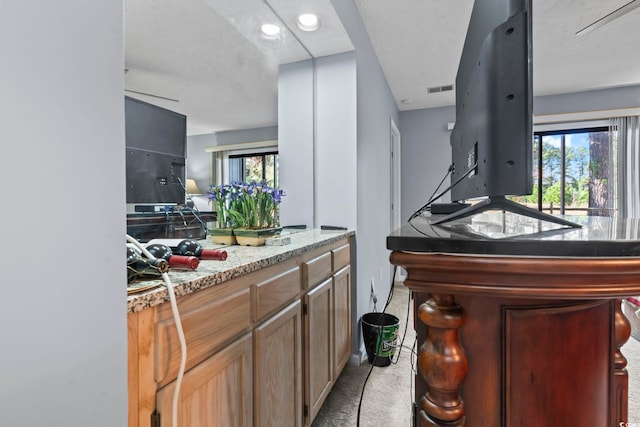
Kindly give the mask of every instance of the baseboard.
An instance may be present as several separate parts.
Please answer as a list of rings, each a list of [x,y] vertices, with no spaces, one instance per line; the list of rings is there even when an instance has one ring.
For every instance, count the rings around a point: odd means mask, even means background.
[[[366,353],[366,351],[364,347],[359,348],[359,353],[352,354],[350,358],[348,363],[353,366],[358,366],[362,365],[365,361],[368,363],[368,357]]]

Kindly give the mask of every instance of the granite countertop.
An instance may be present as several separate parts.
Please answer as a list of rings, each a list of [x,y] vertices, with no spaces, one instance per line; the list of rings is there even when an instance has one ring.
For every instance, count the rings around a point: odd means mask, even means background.
[[[201,261],[197,269],[192,271],[176,270],[170,271],[169,275],[177,297],[183,296],[278,263],[322,246],[328,245],[344,238],[356,235],[354,230],[340,231],[314,229],[314,230],[283,232],[282,236],[290,237],[290,243],[280,246],[270,246],[252,247],[235,245],[231,246],[216,245],[207,240],[199,241],[206,248],[223,248],[227,251],[228,257],[226,261]],[[150,289],[128,295],[127,302],[127,312],[132,313],[161,304],[169,299],[166,287],[161,279],[141,281],[129,284],[130,288]]]

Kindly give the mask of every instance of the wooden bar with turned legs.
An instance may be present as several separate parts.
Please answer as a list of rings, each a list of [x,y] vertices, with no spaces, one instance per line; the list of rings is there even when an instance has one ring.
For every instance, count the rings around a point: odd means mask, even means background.
[[[458,330],[465,322],[465,312],[455,301],[453,295],[433,294],[429,300],[421,304],[417,309],[418,317],[427,327],[427,337],[418,352],[418,364],[421,375],[427,385],[427,393],[420,398],[420,426],[463,426],[465,421],[464,412],[464,404],[460,396],[460,389],[468,370],[468,366],[466,357],[458,339]]]
[[[496,239],[482,234],[483,220],[474,225],[471,220],[457,227],[437,228],[426,217],[421,223],[406,225],[392,233],[387,239],[391,263],[408,271],[405,284],[414,295],[414,323],[417,335],[419,373],[416,378],[414,402],[416,406],[414,425],[418,427],[540,427],[592,426],[617,427],[628,421],[628,380],[627,363],[622,348],[630,336],[630,325],[621,310],[621,298],[640,294],[640,233],[636,224],[623,219],[589,218],[582,230],[556,230],[552,233],[537,232]],[[498,228],[513,232],[501,215],[494,215],[499,219],[487,231],[493,236]]]
[[[415,316],[425,327],[418,329],[418,354],[420,394],[415,397],[419,407],[416,426],[522,427],[582,425],[615,426],[627,421],[627,382],[626,361],[620,350],[629,336],[629,325],[619,309],[619,295],[627,284],[633,284],[634,293],[640,291],[637,274],[640,270],[640,260],[576,260],[506,257],[482,257],[394,252],[391,257],[392,262],[408,270],[406,286],[424,299],[415,301]]]

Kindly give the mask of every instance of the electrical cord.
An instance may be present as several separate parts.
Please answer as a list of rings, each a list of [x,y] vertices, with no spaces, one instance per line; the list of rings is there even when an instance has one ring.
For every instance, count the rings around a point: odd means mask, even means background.
[[[414,212],[408,220],[409,222],[429,208],[431,204],[439,199],[466,178],[477,169],[478,165],[476,162],[472,168],[441,192],[434,196],[432,195],[424,205],[420,208]],[[434,195],[442,184],[448,175],[453,172],[454,168],[452,164],[447,172],[447,173],[434,192]]]
[[[195,218],[201,225],[205,231],[207,227],[204,221],[200,217],[200,212],[188,191],[186,187],[178,175],[174,175],[177,180],[182,188],[185,192],[186,198],[191,199],[191,205],[189,208],[191,212]],[[184,222],[184,216],[180,213]],[[187,227],[186,221],[184,226]],[[190,225],[193,221],[190,221],[189,224]],[[190,238],[193,236],[189,236]]]
[[[399,361],[400,356],[404,347],[404,342],[406,337],[408,326],[410,312],[412,295],[410,290],[408,294],[407,310],[405,320],[404,331],[399,347],[398,353],[397,353],[395,361],[391,360],[393,364],[397,364]]]
[[[382,341],[381,337],[382,335],[382,328],[383,330],[382,320],[391,301],[393,296],[395,283],[395,279],[397,270],[397,266],[394,266],[389,294],[383,310],[380,314],[379,320],[380,328],[376,342],[376,346],[372,363],[363,384],[359,400],[356,423],[357,427],[360,427],[361,410],[365,389],[370,376],[372,372],[376,362],[378,358],[378,355]]]
[[[172,404],[172,427],[178,427],[178,407],[180,390],[186,366],[187,354],[187,347],[181,320],[178,310],[174,287],[167,273],[166,272],[161,274],[167,289],[172,311],[180,344],[181,354],[181,358],[177,377],[175,387]],[[156,259],[148,250],[133,237],[127,234],[127,241],[136,246],[145,256],[151,260]]]
[[[421,214],[424,210],[428,208],[430,204],[434,201],[433,198],[442,185],[446,179],[452,172],[454,170],[454,166],[452,163],[434,191],[428,199],[427,198],[428,202],[414,212],[408,220],[410,221],[417,216]]]

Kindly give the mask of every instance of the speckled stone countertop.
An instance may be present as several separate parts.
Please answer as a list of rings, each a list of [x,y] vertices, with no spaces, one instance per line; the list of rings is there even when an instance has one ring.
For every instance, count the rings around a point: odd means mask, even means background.
[[[291,243],[280,246],[269,246],[253,247],[233,245],[225,247],[211,243],[210,240],[201,240],[200,243],[206,248],[224,248],[229,255],[226,261],[201,261],[197,269],[193,271],[172,270],[169,275],[177,297],[189,294],[208,287],[213,286],[234,278],[278,263],[290,258],[354,235],[354,230],[340,231],[313,230],[286,232],[282,234],[291,238]],[[129,295],[127,301],[127,312],[132,313],[161,304],[169,299],[166,287],[162,285],[164,281],[160,279],[129,284],[140,287],[155,286],[148,290]]]

